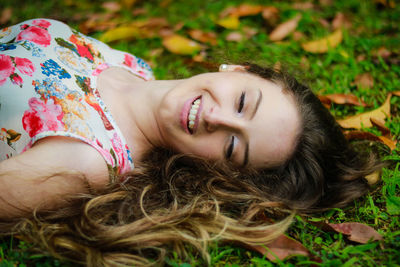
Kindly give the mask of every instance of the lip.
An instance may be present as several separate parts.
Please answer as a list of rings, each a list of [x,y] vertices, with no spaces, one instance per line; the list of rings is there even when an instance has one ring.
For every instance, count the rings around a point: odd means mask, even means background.
[[[195,123],[191,133],[188,128],[188,117],[192,103],[196,100],[199,99],[201,99],[201,95],[190,99],[186,100],[182,108],[180,116],[180,121],[182,129],[188,134],[194,134],[198,126],[199,119],[201,110],[202,110],[202,101],[200,104],[197,114],[196,113]]]

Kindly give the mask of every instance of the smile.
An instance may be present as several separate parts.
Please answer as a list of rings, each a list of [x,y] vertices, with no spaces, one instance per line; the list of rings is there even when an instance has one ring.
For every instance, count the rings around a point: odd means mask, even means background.
[[[182,128],[184,129],[186,133],[191,134],[193,134],[196,130],[198,126],[199,118],[201,113],[202,105],[202,100],[201,96],[198,96],[198,97],[187,100],[183,106],[181,113],[181,120],[180,118]]]

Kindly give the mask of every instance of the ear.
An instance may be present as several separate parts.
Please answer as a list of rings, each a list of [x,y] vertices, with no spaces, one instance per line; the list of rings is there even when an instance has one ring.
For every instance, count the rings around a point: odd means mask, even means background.
[[[238,71],[245,72],[246,71],[246,67],[241,65],[235,65],[221,64],[219,68],[219,72],[225,72],[234,71]]]

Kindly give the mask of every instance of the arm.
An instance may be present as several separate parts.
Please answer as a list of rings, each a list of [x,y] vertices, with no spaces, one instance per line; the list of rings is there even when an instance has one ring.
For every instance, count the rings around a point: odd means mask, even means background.
[[[99,189],[105,187],[108,182],[108,173],[106,164],[103,158],[95,149],[80,141],[71,138],[57,137],[49,137],[39,141],[30,149],[19,155],[1,162],[0,163],[0,219],[27,215],[32,212],[35,208],[46,209],[55,209],[65,204],[66,196],[75,193],[84,193],[88,191],[88,185],[94,189]]]

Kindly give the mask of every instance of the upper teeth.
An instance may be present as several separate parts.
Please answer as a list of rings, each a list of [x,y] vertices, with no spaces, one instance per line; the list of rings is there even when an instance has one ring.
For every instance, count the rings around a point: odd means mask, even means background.
[[[194,101],[189,112],[188,119],[188,127],[191,129],[195,128],[194,127],[196,117],[199,107],[201,101],[202,100],[198,99]]]

